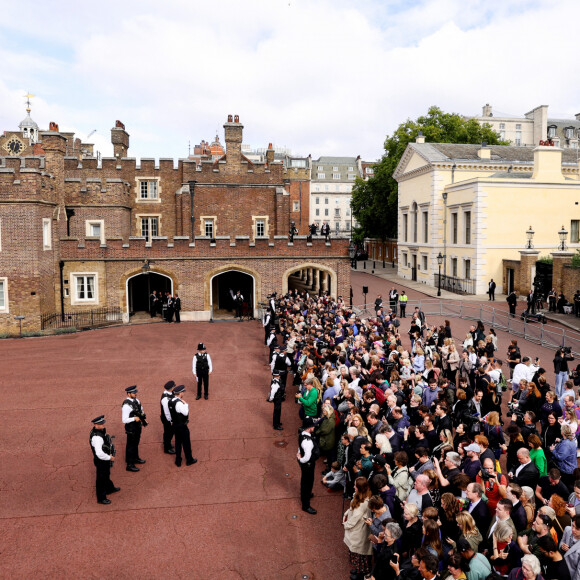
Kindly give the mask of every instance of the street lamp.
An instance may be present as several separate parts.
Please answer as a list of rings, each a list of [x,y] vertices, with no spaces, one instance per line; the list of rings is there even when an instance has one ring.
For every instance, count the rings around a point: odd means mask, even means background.
[[[439,270],[438,279],[438,291],[437,296],[440,297],[441,295],[441,264],[442,266],[444,260],[444,256],[443,256],[440,251],[439,253],[436,259],[437,259],[438,266]]]
[[[528,241],[526,247],[528,249],[532,249],[533,247],[532,241],[535,233],[533,230],[531,224],[529,228],[525,233]]]
[[[567,237],[568,233],[567,229],[566,231],[563,225],[561,229],[558,233],[558,235],[560,239],[560,244],[558,248],[561,252],[566,251],[566,244],[565,244]]]
[[[349,245],[348,247],[349,255],[351,262],[351,268],[356,268],[356,262],[355,258],[356,254],[356,247],[352,240],[351,240]]]
[[[147,274],[149,273],[151,268],[150,264],[150,260],[146,259],[146,261],[145,259],[141,268],[143,272],[143,274]]]

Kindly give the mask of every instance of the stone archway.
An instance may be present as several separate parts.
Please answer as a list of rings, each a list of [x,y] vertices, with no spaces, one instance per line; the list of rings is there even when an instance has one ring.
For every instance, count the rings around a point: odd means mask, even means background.
[[[120,279],[119,298],[119,306],[121,310],[123,322],[128,323],[130,319],[131,305],[130,287],[131,281],[141,276],[153,275],[168,279],[168,290],[173,294],[177,291],[178,285],[178,281],[175,275],[161,268],[151,269],[150,274],[145,274],[141,268],[134,268],[124,274]]]
[[[294,266],[285,271],[282,278],[282,294],[285,294],[294,287],[302,289],[308,289],[313,292],[326,291],[331,295],[336,294],[338,286],[337,273],[327,266],[321,264],[310,262],[306,262]],[[298,273],[296,281],[292,279],[293,275]]]
[[[212,270],[207,273],[204,280],[204,310],[211,311],[213,303],[214,279],[223,274],[230,273],[239,273],[251,277],[253,281],[252,295],[250,300],[253,310],[253,316],[257,316],[257,308],[258,304],[262,299],[262,277],[256,270],[233,263],[223,265]]]

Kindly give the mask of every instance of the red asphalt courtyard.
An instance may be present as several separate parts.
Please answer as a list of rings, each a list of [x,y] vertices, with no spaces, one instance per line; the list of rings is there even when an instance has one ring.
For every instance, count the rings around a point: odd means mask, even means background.
[[[282,408],[283,432],[272,431],[272,407],[266,400],[270,378],[261,323],[253,322],[142,324],[51,337],[1,340],[0,347],[3,362],[0,377],[3,397],[0,406],[1,502],[0,578],[147,578],[244,579],[346,578],[349,570],[347,551],[342,541],[342,495],[329,494],[316,479],[312,504],[319,512],[315,517],[301,512],[299,497],[300,471],[296,461],[298,408],[290,396]],[[172,379],[187,386],[193,454],[200,461],[194,466],[177,468],[171,456],[163,454],[159,401],[165,381]],[[117,456],[111,479],[122,491],[110,496],[111,506],[97,505],[94,488],[95,469],[89,444],[92,417],[105,413],[108,432],[116,436]],[[137,474],[124,471],[124,432],[120,415],[125,387],[136,384],[150,424],[143,432],[140,455],[148,461]],[[200,340],[206,344],[213,360],[214,371],[210,378],[210,400],[196,401],[190,362]],[[355,304],[362,304],[361,286],[369,285],[368,303],[372,305],[379,291],[385,299],[392,283],[359,271],[352,275]],[[553,351],[519,340],[523,355],[540,357],[551,376]],[[452,319],[453,336],[461,342],[472,321]],[[499,331],[499,358],[505,354],[510,336]],[[408,321],[402,321],[401,334],[406,345]],[[507,310],[504,298],[498,296],[497,307]],[[408,291],[411,311],[411,303],[421,294]],[[428,323],[442,323],[442,319],[429,318]]]

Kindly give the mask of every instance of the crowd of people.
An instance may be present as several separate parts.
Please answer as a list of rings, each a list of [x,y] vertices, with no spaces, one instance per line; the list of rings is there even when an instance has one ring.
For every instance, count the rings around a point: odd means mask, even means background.
[[[319,487],[343,496],[348,505],[343,514],[344,542],[348,548],[352,580],[432,579],[436,577],[473,580],[504,578],[511,580],[580,580],[580,471],[577,460],[577,437],[580,414],[576,379],[568,369],[571,353],[560,348],[553,359],[554,375],[522,352],[514,339],[502,356],[497,334],[480,322],[472,326],[464,339],[454,340],[450,322],[431,326],[418,306],[411,314],[410,327],[404,329],[393,308],[384,308],[378,296],[374,315],[363,319],[341,300],[293,291],[283,297],[270,296],[265,320],[265,341],[270,350],[269,362],[273,377],[268,400],[274,402],[273,427],[282,430],[281,407],[286,397],[287,377],[292,376],[302,421],[297,458],[300,465],[302,510],[315,516],[311,501],[318,457],[324,464]]]

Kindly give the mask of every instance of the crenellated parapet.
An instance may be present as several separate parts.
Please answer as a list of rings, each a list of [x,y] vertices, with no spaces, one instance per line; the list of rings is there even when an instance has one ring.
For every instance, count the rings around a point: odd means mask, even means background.
[[[302,259],[307,256],[313,259],[320,258],[348,258],[349,238],[335,238],[327,243],[323,237],[315,236],[311,242],[304,236],[295,236],[293,243],[288,242],[288,236],[275,236],[267,238],[250,238],[250,236],[218,236],[214,238],[197,237],[193,243],[189,236],[162,237],[155,237],[148,243],[145,238],[130,237],[128,243],[122,239],[108,239],[103,243],[96,239],[64,238],[60,239],[61,257],[66,260],[121,260],[192,259],[266,258],[270,259],[298,257]]]

